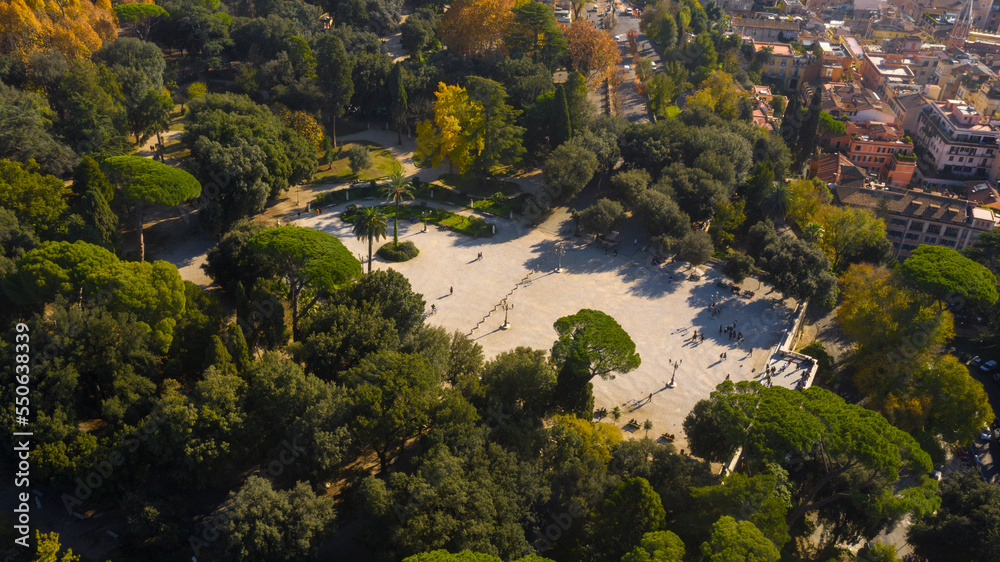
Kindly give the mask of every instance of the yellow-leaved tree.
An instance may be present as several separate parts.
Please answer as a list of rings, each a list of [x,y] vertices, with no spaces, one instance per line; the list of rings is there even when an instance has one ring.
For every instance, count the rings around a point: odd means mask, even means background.
[[[318,150],[322,149],[324,138],[324,134],[321,126],[315,118],[307,112],[303,111],[292,111],[281,106],[276,113],[285,125],[293,130],[312,144]]]
[[[439,25],[439,35],[450,51],[456,52],[462,55],[489,54],[505,51],[504,38],[510,30],[514,15],[511,10],[519,3],[514,0],[455,0],[444,14]]]
[[[0,3],[0,52],[16,54],[24,58],[36,51],[55,50],[70,59],[89,58],[92,53],[117,37],[118,20],[109,0],[8,0]]]
[[[562,27],[568,43],[568,55],[571,66],[587,78],[587,83],[590,88],[595,88],[606,79],[611,78],[617,66],[621,61],[621,53],[616,41],[606,32],[596,29],[591,22],[583,20],[576,20],[571,25]]]
[[[441,82],[436,93],[436,101],[434,109],[434,121],[426,120],[420,123],[417,130],[418,136],[415,156],[419,160],[430,160],[433,167],[438,167],[445,157],[455,172],[464,173],[470,168],[476,155],[482,151],[482,139],[468,133],[479,129],[478,125],[482,119],[482,108],[480,104],[470,101],[466,89],[457,85],[447,85]]]

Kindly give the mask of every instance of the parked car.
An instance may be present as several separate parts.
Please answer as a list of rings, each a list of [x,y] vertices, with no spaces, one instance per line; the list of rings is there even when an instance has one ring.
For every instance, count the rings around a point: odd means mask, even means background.
[[[997,368],[998,364],[997,360],[990,360],[980,365],[979,369],[983,372],[987,373],[991,372]]]
[[[991,432],[989,428],[987,426],[983,426],[985,427],[981,430],[979,438],[984,441],[989,441],[991,436]]]
[[[973,366],[979,366],[982,362],[982,358],[978,356],[976,356],[971,359],[970,364]]]

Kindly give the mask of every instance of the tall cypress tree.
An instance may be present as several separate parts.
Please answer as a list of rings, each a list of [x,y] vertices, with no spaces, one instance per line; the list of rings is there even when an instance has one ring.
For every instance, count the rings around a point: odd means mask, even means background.
[[[558,146],[572,138],[572,129],[565,89],[561,83],[556,88],[554,96],[552,133],[551,146]]]
[[[334,148],[336,148],[336,120],[343,115],[346,107],[354,93],[354,86],[352,78],[353,66],[353,61],[348,55],[341,41],[336,35],[327,34],[320,37],[314,50],[316,62],[317,81],[321,89],[325,94],[325,101],[322,112],[330,130]]]
[[[403,69],[401,64],[398,62],[394,64],[387,81],[387,88],[391,100],[390,105],[390,110],[397,126],[398,136],[398,144],[402,145],[401,130],[404,123],[408,105],[407,96],[403,83]]]
[[[82,197],[79,205],[80,213],[86,223],[94,228],[95,242],[115,253],[119,249],[121,240],[118,216],[112,211],[107,201],[97,187],[92,187]]]
[[[793,154],[796,153],[796,147],[802,125],[801,105],[801,101],[798,94],[794,92],[789,98],[788,104],[781,124],[780,132],[783,139]]]
[[[808,161],[811,157],[813,149],[815,146],[816,137],[820,115],[822,111],[822,88],[816,88],[814,92],[804,121],[800,131],[799,140],[799,160],[803,162]]]
[[[90,156],[84,156],[74,171],[72,190],[77,197],[84,197],[90,189],[96,189],[103,197],[108,204],[114,196],[114,189],[110,182],[99,166],[96,160]]]

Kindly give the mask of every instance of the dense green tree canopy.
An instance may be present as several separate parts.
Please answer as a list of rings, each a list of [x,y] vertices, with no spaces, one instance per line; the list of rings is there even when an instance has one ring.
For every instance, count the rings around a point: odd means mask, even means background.
[[[239,491],[230,494],[231,506],[225,527],[225,552],[227,559],[236,560],[258,559],[279,560],[297,560],[314,554],[318,548],[321,540],[334,530],[333,522],[335,514],[332,502],[328,498],[318,497],[306,484],[301,483],[291,490],[283,491],[273,489],[270,482],[258,476],[251,476]]]
[[[382,473],[387,473],[389,462],[404,442],[430,423],[439,393],[440,376],[421,356],[400,354],[391,350],[367,357],[345,375],[344,382],[351,390],[354,406],[353,426],[359,441],[371,447],[378,457]]]
[[[670,196],[658,191],[650,189],[639,195],[634,206],[635,215],[651,236],[665,235],[674,238],[680,238],[686,235],[691,229],[690,219]]]
[[[664,523],[665,513],[661,499],[646,480],[640,477],[633,477],[624,481],[614,489],[604,501],[600,510],[598,526],[602,529],[598,536],[601,543],[600,549],[604,560],[619,560],[648,533],[660,531]]]
[[[113,184],[118,186],[123,203],[139,207],[150,206],[175,206],[185,201],[199,196],[201,192],[201,185],[195,177],[184,171],[158,162],[152,159],[134,156],[116,156],[104,160],[101,164],[102,170]]]
[[[245,96],[230,94],[209,94],[189,105],[188,121],[183,139],[192,149],[191,155],[198,166],[196,175],[203,184],[216,183],[222,192],[236,191],[228,186],[229,181],[240,181],[241,176],[246,175],[245,168],[252,162],[255,166],[262,165],[263,169],[251,175],[254,181],[245,180],[247,190],[259,180],[268,186],[268,196],[275,197],[290,186],[310,178],[316,169],[316,152],[305,139],[284,125],[279,118],[266,107],[255,103]],[[212,156],[220,149],[238,148],[248,163],[243,165],[227,164]],[[237,154],[232,154],[226,159],[237,162],[242,158]],[[260,149],[260,154],[250,147]]]
[[[889,424],[881,415],[858,406],[844,403],[843,399],[826,390],[814,387],[801,391],[793,391],[780,387],[765,388],[757,382],[733,384],[727,381],[719,386],[708,401],[702,401],[683,422],[694,454],[714,458],[741,445],[744,457],[751,467],[761,467],[768,461],[791,467],[795,493],[787,523],[793,524],[808,512],[817,511],[821,519],[835,522],[835,533],[842,536],[874,536],[883,529],[896,523],[906,513],[925,514],[937,507],[932,495],[937,483],[927,476],[931,468],[930,459],[911,436]],[[856,522],[856,528],[841,522],[836,513],[856,509],[879,510],[880,516]],[[895,487],[901,477],[908,474],[917,477],[917,486],[896,492]]]
[[[625,330],[610,316],[598,310],[582,309],[575,314],[560,318],[555,322],[554,327],[559,337],[553,346],[552,355],[558,363],[575,353],[579,353],[589,367],[591,377],[597,375],[603,378],[613,378],[613,373],[625,374],[639,367],[641,360],[635,349],[635,344]]]
[[[335,236],[313,229],[295,226],[284,226],[262,231],[249,240],[251,250],[266,258],[265,266],[273,276],[282,279],[288,289],[288,299],[292,306],[292,323],[293,337],[298,338],[298,324],[301,317],[309,312],[317,302],[334,289],[361,275],[361,266],[357,260]],[[313,294],[309,303],[300,304],[303,291],[308,289]]]
[[[678,536],[669,531],[655,531],[644,534],[638,546],[623,557],[621,562],[682,562],[685,551],[684,544]]]
[[[365,505],[376,517],[376,524],[387,531],[378,538],[381,547],[390,547],[397,559],[423,552],[444,549],[452,552],[473,551],[509,560],[521,558],[532,550],[525,532],[530,504],[541,500],[542,484],[537,465],[520,461],[513,455],[494,444],[482,445],[473,441],[453,452],[443,445],[435,446],[419,459],[418,467],[410,474],[394,473],[386,481],[373,477],[365,479],[360,486]],[[540,562],[544,560],[529,556],[527,560]]]
[[[987,232],[981,233],[974,243],[963,250],[964,255],[982,264],[987,267],[996,275],[1000,270],[1000,230],[995,229]]]
[[[597,200],[594,204],[579,213],[574,215],[582,226],[593,232],[601,234],[608,234],[621,222],[624,217],[624,208],[620,203],[604,198]]]
[[[40,234],[48,234],[60,229],[59,220],[68,207],[66,196],[68,191],[63,182],[54,176],[40,174],[32,170],[31,163],[27,166],[5,159],[0,159],[0,207],[4,207],[15,214],[20,222]]]
[[[130,207],[135,216],[139,241],[139,261],[144,259],[143,223],[146,209],[153,206],[175,206],[187,200],[197,197],[201,194],[201,185],[196,178],[186,171],[146,158],[135,156],[117,156],[106,159],[101,163],[102,169],[112,183],[118,186],[118,194],[115,199],[122,205]]]
[[[32,92],[21,91],[5,84],[0,84],[0,158],[5,158],[24,163],[31,159],[35,160],[44,174],[63,174],[71,169],[77,158],[73,150],[67,146],[54,134],[52,121],[54,116],[47,101],[42,95]]]
[[[133,3],[131,4],[123,4],[115,7],[115,12],[118,17],[120,23],[124,26],[132,30],[140,39],[144,40],[148,37],[151,26],[155,23],[156,19],[164,17],[168,15],[166,10],[156,4]]]
[[[781,557],[778,549],[749,521],[738,521],[731,517],[726,516],[721,518],[713,525],[711,541],[702,544],[702,554],[709,562],[741,562],[745,561],[766,562],[778,562]]]
[[[904,261],[900,269],[901,275],[916,287],[934,296],[940,301],[958,301],[981,310],[986,310],[998,300],[996,277],[984,266],[964,256],[952,249],[940,246],[921,245]]]
[[[982,481],[974,471],[957,471],[948,474],[942,481],[940,487],[941,506],[936,513],[914,522],[907,534],[907,542],[913,546],[915,553],[930,560],[943,559],[958,559],[982,562],[996,558],[995,540],[1000,530],[1000,490],[994,485]]]
[[[185,304],[184,286],[175,266],[164,261],[146,262],[122,262],[105,248],[82,242],[48,242],[27,253],[18,262],[18,273],[4,282],[4,289],[15,301],[26,307],[37,307],[61,295],[75,300],[82,295],[85,300],[102,304],[113,311],[133,314],[152,329],[156,348],[165,351],[172,340],[176,319],[183,313]]]
[[[564,202],[569,200],[582,190],[587,183],[592,179],[598,165],[597,157],[588,150],[571,143],[564,143],[555,149],[542,166],[547,188],[553,200],[557,202]]]

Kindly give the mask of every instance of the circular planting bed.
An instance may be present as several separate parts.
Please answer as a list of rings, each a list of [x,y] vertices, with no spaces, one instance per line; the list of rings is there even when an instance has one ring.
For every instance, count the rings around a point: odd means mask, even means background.
[[[410,241],[399,242],[398,245],[392,242],[386,243],[377,250],[377,255],[388,261],[397,262],[404,262],[414,258],[419,254],[419,249]]]

